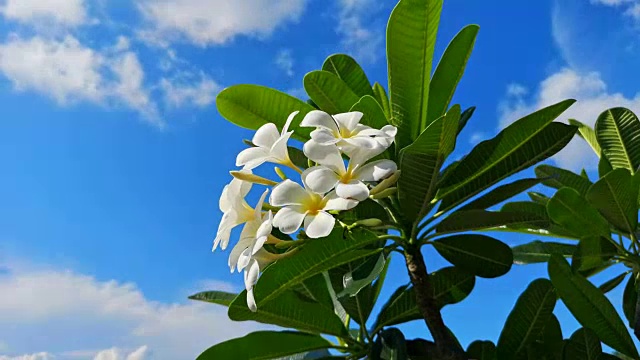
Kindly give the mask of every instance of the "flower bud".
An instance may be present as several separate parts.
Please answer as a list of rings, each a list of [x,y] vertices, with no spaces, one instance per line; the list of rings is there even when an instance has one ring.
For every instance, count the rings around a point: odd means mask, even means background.
[[[375,218],[372,218],[368,219],[359,220],[349,225],[352,227],[359,226],[370,227],[374,227],[383,225],[383,221],[379,219]]]
[[[279,177],[283,180],[286,180],[287,178],[287,177],[284,173],[279,167],[275,167],[274,170]]]
[[[274,186],[279,183],[273,181],[257,175],[239,171],[231,171],[230,173],[234,178],[245,181],[258,184],[269,186]]]
[[[399,170],[395,172],[390,176],[382,181],[370,190],[370,195],[375,195],[387,189],[391,186],[396,184],[401,174],[401,170]]]
[[[388,188],[374,195],[369,196],[373,199],[381,199],[389,197],[393,195],[397,192],[397,188],[395,187],[391,187],[393,188]]]

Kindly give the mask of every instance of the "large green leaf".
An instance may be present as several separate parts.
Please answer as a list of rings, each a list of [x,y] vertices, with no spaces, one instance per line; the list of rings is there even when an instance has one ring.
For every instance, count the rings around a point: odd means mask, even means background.
[[[374,93],[374,97],[382,108],[387,119],[391,119],[391,112],[389,100],[386,91],[383,86],[379,82],[375,82],[372,88]]]
[[[599,360],[602,353],[602,349],[600,341],[595,333],[590,328],[580,328],[572,334],[569,342],[565,348],[565,354],[564,358],[568,360]]]
[[[582,276],[572,272],[570,267],[566,260],[559,255],[552,255],[548,265],[549,276],[558,294],[575,318],[585,327],[592,329],[602,342],[614,349],[637,359],[638,354],[631,338],[618,314],[613,306],[601,291]]]
[[[527,224],[538,224],[543,225],[548,223],[547,219],[538,216],[534,214],[523,212],[509,212],[501,211],[497,212],[477,209],[471,210],[463,210],[452,213],[439,223],[436,228],[436,232],[446,232],[444,233],[471,231],[491,228],[499,226],[511,226]]]
[[[577,245],[554,242],[545,242],[538,240],[536,240],[529,243],[512,247],[512,250],[515,264],[526,264],[547,262],[550,258],[552,254],[556,253],[568,258],[576,251]]]
[[[634,113],[625,108],[618,107],[609,109],[603,112],[598,118],[595,125],[595,131],[598,142],[604,154],[611,164],[614,169],[619,168],[625,168],[634,174],[640,166],[640,122]]]
[[[373,346],[371,360],[408,360],[409,358],[407,352],[407,346],[405,338],[402,332],[395,328],[389,328],[380,332]]]
[[[476,25],[468,25],[461,30],[452,40],[444,52],[441,59],[436,68],[430,83],[428,109],[427,124],[441,116],[446,112],[455,92],[457,86],[465,71],[466,65],[474,46],[479,27]]]
[[[460,162],[444,180],[440,187],[437,198],[442,199],[441,210],[447,210],[462,202],[507,177],[541,161],[553,155],[565,146],[575,134],[575,127],[559,123],[550,123],[556,118],[575,101],[567,100],[540,110],[525,117],[508,126],[492,139],[481,142],[464,158]]]
[[[559,322],[555,315],[552,314],[545,325],[545,326],[537,341],[541,346],[548,360],[562,360],[563,350],[564,344],[562,330]]]
[[[459,210],[485,209],[501,203],[541,182],[541,179],[526,178],[524,179],[520,179],[504,185],[499,186],[461,207]]]
[[[311,129],[298,127],[305,114],[315,109],[308,104],[288,94],[266,87],[255,85],[242,84],[229,87],[221,91],[216,98],[216,106],[221,115],[232,123],[245,128],[255,130],[267,123],[274,123],[281,129],[290,114],[295,111],[300,111],[289,128],[295,131],[293,136],[299,140],[304,141],[308,140]]]
[[[466,352],[468,357],[475,360],[498,360],[497,354],[496,347],[491,341],[484,341],[478,340],[471,343],[468,347]]]
[[[229,306],[232,302],[238,295],[230,293],[221,291],[205,291],[189,296],[189,299],[212,303],[225,306]]]
[[[263,360],[280,358],[284,356],[301,353],[313,350],[330,348],[334,346],[325,339],[319,336],[305,333],[286,331],[279,332],[275,331],[257,331],[240,338],[232,339],[215,345],[211,347],[198,356],[197,360],[210,360],[231,359],[229,358],[248,360]]]
[[[543,279],[537,279],[530,283],[526,290],[520,295],[513,309],[510,313],[507,319],[499,338],[497,346],[498,357],[502,359],[515,359],[516,356],[526,351],[527,346],[532,343],[539,337],[552,315],[556,301],[556,296],[553,286],[549,280]]]
[[[332,309],[328,308],[324,305],[291,291],[284,292],[270,302],[262,305],[258,305],[257,312],[252,312],[247,306],[246,291],[242,291],[229,307],[228,315],[231,320],[238,321],[255,321],[263,323],[315,333],[321,333],[345,337],[348,333],[341,320]]]
[[[421,218],[429,208],[438,179],[441,166],[448,155],[453,151],[455,144],[460,108],[455,106],[446,115],[431,123],[413,143],[402,150],[400,154],[400,169],[402,173],[398,183],[399,198],[405,216],[411,223]]]
[[[594,151],[599,158],[601,155],[601,149],[598,143],[597,137],[594,129],[587,125],[581,122],[574,119],[569,119],[570,124],[578,127],[578,132],[579,136],[583,138],[590,146]]]
[[[460,118],[457,133],[460,134],[460,133],[464,128],[472,116],[475,111],[476,107],[472,106],[463,111]]]
[[[351,57],[345,54],[335,54],[328,57],[322,65],[322,70],[336,74],[357,96],[374,95],[371,84],[364,71],[358,63]]]
[[[549,216],[553,221],[571,232],[578,238],[593,236],[597,236],[610,237],[610,231],[609,224],[592,205],[575,190],[571,188],[566,187],[560,189],[556,193],[549,201],[547,205],[547,211]]]
[[[358,228],[346,233],[347,237],[343,239],[343,228],[336,228],[328,237],[320,239],[315,239],[306,244],[294,255],[278,261],[266,269],[255,287],[254,292],[258,307],[269,302],[283,292],[306,279],[340,265],[366,257],[380,251],[379,249],[356,250],[379,240],[373,232]]]
[[[304,76],[303,83],[305,90],[311,99],[324,111],[331,114],[343,113],[348,112],[355,103],[359,101],[359,96],[354,93],[345,82],[333,73],[326,71],[313,71],[308,73]]]
[[[634,233],[638,224],[638,195],[639,191],[637,182],[628,170],[619,168],[612,171],[607,174],[593,185],[589,190],[586,196],[587,200],[612,224],[617,228],[626,232],[627,234]]]
[[[607,263],[609,259],[610,259],[618,253],[616,246],[610,241],[602,237],[594,236],[581,238],[578,244],[576,252],[573,256],[572,268],[575,270],[586,271],[591,269],[598,268]]]
[[[379,129],[388,124],[387,119],[385,115],[383,110],[376,99],[369,95],[361,97],[359,101],[351,107],[350,111],[358,111],[364,113],[360,123],[371,127],[375,129]]]
[[[392,122],[399,127],[397,142],[401,149],[418,137],[422,130],[429,126],[427,122],[429,94],[429,87],[433,56],[443,0],[401,0],[391,13],[387,28],[387,50],[390,102],[392,113]]]
[[[513,255],[510,247],[498,240],[484,235],[474,234],[462,234],[441,238],[431,242],[440,255],[456,266],[473,274],[480,277],[491,278],[497,277],[506,274],[511,268],[513,261]]]
[[[589,180],[579,175],[567,170],[548,165],[541,165],[535,168],[535,172],[538,177],[544,179],[542,184],[557,189],[564,187],[569,187],[574,189],[584,196],[592,184]]]

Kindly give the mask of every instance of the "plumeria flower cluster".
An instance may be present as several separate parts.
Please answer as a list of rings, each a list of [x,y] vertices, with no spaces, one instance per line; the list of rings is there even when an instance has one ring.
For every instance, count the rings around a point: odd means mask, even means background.
[[[309,167],[303,171],[290,159],[288,143],[294,132],[289,129],[298,112],[292,112],[280,132],[274,123],[265,124],[257,130],[251,142],[253,146],[242,151],[237,155],[236,164],[241,170],[230,172],[235,177],[223,190],[219,203],[223,215],[214,241],[213,250],[219,247],[223,250],[227,248],[233,228],[243,225],[239,240],[231,251],[228,263],[232,273],[236,270],[244,272],[245,287],[247,291],[247,305],[253,311],[257,310],[253,290],[262,269],[273,262],[293,254],[294,242],[280,239],[271,234],[276,227],[284,234],[292,235],[303,229],[307,238],[315,239],[328,236],[337,224],[334,216],[337,212],[353,209],[360,202],[379,192],[382,185],[389,187],[392,179],[397,179],[397,166],[392,160],[371,160],[381,154],[393,144],[397,130],[391,124],[377,130],[360,123],[363,115],[360,111],[331,115],[316,109],[306,114],[299,126],[315,128],[302,149],[308,160]],[[290,180],[277,166],[278,182],[254,174],[252,170],[265,163],[271,163],[285,166],[299,173],[300,182]],[[267,186],[254,209],[247,203],[245,198],[254,185]],[[270,243],[277,248],[290,250],[278,253],[270,252],[264,247]],[[270,186],[271,194],[265,203]]]

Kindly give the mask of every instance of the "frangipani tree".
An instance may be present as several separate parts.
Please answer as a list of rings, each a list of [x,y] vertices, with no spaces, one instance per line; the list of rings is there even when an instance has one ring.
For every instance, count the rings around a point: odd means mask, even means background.
[[[212,290],[190,297],[226,306],[231,320],[255,321],[279,326],[296,331],[262,331],[218,344],[203,352],[199,359],[239,359],[308,358],[465,359],[484,353],[486,343],[474,343],[466,352],[442,320],[441,308],[462,301],[473,289],[476,277],[493,278],[507,274],[514,260],[511,248],[496,238],[471,232],[478,229],[529,223],[539,218],[527,212],[486,211],[543,180],[539,179],[518,180],[490,189],[507,178],[559,152],[575,134],[578,127],[553,121],[574,102],[569,100],[544,108],[517,121],[491,139],[481,142],[457,162],[448,160],[456,145],[458,136],[474,112],[473,106],[463,111],[460,105],[450,103],[472,50],[478,30],[474,24],[463,28],[450,43],[434,71],[432,61],[443,0],[401,0],[392,12],[387,29],[388,95],[381,83],[372,83],[353,58],[342,54],[329,56],[320,69],[304,76],[304,87],[310,99],[304,101],[273,89],[255,85],[236,85],[223,90],[216,99],[220,115],[237,125],[257,131],[238,157],[232,180],[221,195],[220,208],[224,213],[215,242],[223,251],[229,244],[233,227],[245,224],[228,258],[231,269],[244,270],[246,290],[237,295]],[[409,277],[384,304],[374,320],[370,319],[392,257],[402,256]],[[418,319],[424,320],[432,340],[405,340],[403,333],[391,326]],[[435,271],[428,269],[420,248],[431,245],[452,265]],[[517,353],[513,345],[531,338],[514,330],[502,344],[501,354]],[[263,195],[254,208],[243,200],[250,188],[259,188]],[[275,169],[272,177],[257,176],[251,170],[268,167]]]

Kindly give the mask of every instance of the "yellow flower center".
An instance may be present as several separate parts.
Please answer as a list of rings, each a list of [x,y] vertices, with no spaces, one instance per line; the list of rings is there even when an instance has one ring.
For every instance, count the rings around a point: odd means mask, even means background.
[[[302,204],[303,209],[310,215],[316,215],[325,208],[326,202],[323,197],[318,194],[310,194],[310,196],[305,199]]]

